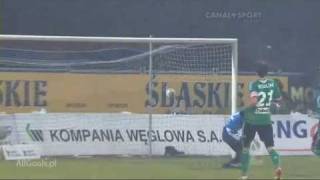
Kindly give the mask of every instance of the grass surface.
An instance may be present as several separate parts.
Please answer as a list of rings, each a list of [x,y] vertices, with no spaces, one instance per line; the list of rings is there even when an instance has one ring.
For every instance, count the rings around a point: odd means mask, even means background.
[[[32,167],[17,161],[0,161],[0,178],[5,179],[28,178],[37,179],[59,178],[63,179],[70,178],[76,179],[109,178],[114,179],[118,178],[153,179],[155,178],[160,179],[238,179],[240,176],[240,169],[225,169],[221,168],[222,164],[230,159],[226,157],[191,157],[169,158],[151,158],[131,157],[129,158],[95,158],[73,159],[65,159],[61,158],[55,159],[35,160],[28,163],[34,165]],[[300,156],[298,157],[282,157],[282,165],[284,172],[284,179],[308,179],[312,178],[316,179],[320,179],[320,158],[313,156]],[[273,170],[271,161],[267,155],[259,160],[253,158],[249,177],[255,179],[259,178],[268,179],[273,178]],[[39,167],[41,163],[45,167]]]

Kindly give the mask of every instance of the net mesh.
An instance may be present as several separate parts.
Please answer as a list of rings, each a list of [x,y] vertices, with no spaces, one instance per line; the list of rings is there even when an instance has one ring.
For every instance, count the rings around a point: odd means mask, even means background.
[[[231,57],[232,47],[229,45],[218,44],[210,45],[179,45],[171,47],[170,50],[164,53],[159,53],[159,55],[155,57],[155,69],[172,71],[175,72],[179,72],[184,73],[182,72],[204,73],[208,74],[213,73],[231,73]]]
[[[152,54],[154,60],[153,69],[159,71],[165,72],[172,71],[172,73],[231,73],[231,61],[232,49],[231,45],[225,44],[208,44],[194,45],[190,44],[164,45],[159,46],[150,51],[146,48],[130,47],[99,47],[79,49],[79,47],[73,47],[72,43],[69,49],[55,49],[57,45],[51,46],[45,43],[44,47],[36,47],[30,48],[29,46],[25,47],[12,47],[13,45],[6,47],[6,43],[3,42],[0,47],[1,68],[15,70],[24,69],[34,70],[45,69],[51,71],[89,70],[94,71],[94,70],[107,72],[116,71],[131,71],[139,72],[148,70],[149,66],[149,55]]]
[[[137,154],[141,155],[148,154],[152,148],[155,155],[162,155],[166,153],[167,147],[173,146],[179,151],[192,155],[208,155],[227,154],[226,147],[222,142],[221,133],[225,116],[213,116],[207,114],[223,114],[230,113],[231,103],[232,44],[155,43],[150,51],[148,43],[94,43],[15,41],[4,41],[0,45],[0,70],[3,75],[3,88],[9,96],[4,96],[3,102],[12,102],[10,107],[6,107],[6,103],[1,104],[3,111],[15,111],[12,113],[29,112],[44,109],[50,113],[10,116],[5,117],[13,119],[16,132],[11,135],[16,138],[18,143],[36,144],[42,147],[44,155],[52,155]],[[14,107],[16,102],[19,102],[19,107]],[[152,60],[152,65],[150,70],[150,56]],[[153,115],[151,121],[148,112]],[[210,127],[214,119],[216,124]],[[149,134],[152,139],[150,143],[148,138]]]

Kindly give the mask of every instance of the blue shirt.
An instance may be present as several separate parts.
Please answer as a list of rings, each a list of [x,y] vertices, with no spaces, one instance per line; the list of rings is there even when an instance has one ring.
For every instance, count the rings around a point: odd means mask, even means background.
[[[225,126],[225,128],[229,131],[234,134],[237,134],[240,129],[242,128],[244,120],[242,113],[238,112],[234,114],[233,114],[228,121]]]

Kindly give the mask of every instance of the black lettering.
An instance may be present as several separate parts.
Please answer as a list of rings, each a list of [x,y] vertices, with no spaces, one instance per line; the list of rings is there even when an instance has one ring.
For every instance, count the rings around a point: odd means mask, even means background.
[[[174,138],[172,132],[170,130],[166,130],[165,129],[164,134],[166,141],[171,142],[175,139]]]
[[[225,108],[229,107],[229,99],[230,91],[229,86],[230,88],[230,83],[224,83],[225,89],[224,93],[225,92],[224,96],[225,94],[224,101],[225,101],[224,106]]]
[[[57,141],[59,142],[60,141],[57,135],[58,130],[50,130],[50,134],[51,140],[52,142]]]
[[[195,95],[199,97],[201,99],[199,100],[193,100],[193,106],[196,107],[201,107],[201,108],[205,105],[206,101],[206,96],[204,92],[204,88],[206,84],[202,82],[198,82],[194,84],[194,91]]]
[[[65,142],[71,141],[70,140],[70,133],[69,135],[68,130],[64,129],[62,129],[61,128],[60,133],[59,135],[61,140]]]
[[[150,137],[151,142],[157,141],[156,140],[156,136],[154,130],[151,130],[147,132],[147,136]]]
[[[90,137],[90,131],[86,129],[83,129],[82,132],[84,142],[86,142],[88,137]]]
[[[191,132],[188,130],[187,131],[187,142],[194,142],[194,139]]]
[[[106,130],[105,131],[101,129],[100,132],[101,137],[101,141],[106,141],[104,140],[110,141],[110,139],[113,140],[113,136],[111,136],[110,137],[109,132],[110,131]],[[112,135],[112,132],[111,133]]]
[[[293,131],[295,135],[299,138],[306,138],[307,136],[307,131],[308,130],[304,129],[298,128],[300,124],[306,124],[306,122],[301,120],[299,121],[297,121],[293,126]],[[300,131],[298,130],[300,129]]]
[[[72,141],[82,141],[81,130],[75,130],[77,131],[71,130],[70,129],[71,137]]]
[[[213,104],[214,100],[215,100],[217,107],[221,108],[221,104],[220,99],[218,92],[218,91],[220,87],[221,83],[217,83],[215,87],[213,83],[208,83],[208,107],[213,107]]]
[[[3,104],[3,100],[4,100],[2,89],[4,88],[0,88],[0,104]],[[1,79],[0,82],[0,86],[1,86],[3,82]]]
[[[237,103],[237,107],[243,107],[245,105],[243,97],[244,97],[243,91],[244,87],[244,83],[238,83],[237,94],[237,99],[238,97]]]
[[[35,100],[34,102],[34,106],[47,106],[47,103],[45,99],[43,99],[47,94],[47,90],[45,89],[47,86],[47,82],[45,81],[35,81],[35,88],[34,86],[35,90],[34,95]]]
[[[158,141],[161,142],[165,142],[165,139],[163,137],[161,140],[161,136],[159,130],[157,130],[156,133],[157,133]]]
[[[129,138],[130,142],[134,141],[138,141],[138,131],[136,130],[129,130],[131,131],[127,130],[126,131],[127,135]]]
[[[140,130],[139,129],[140,141],[142,141],[146,143],[148,142],[147,133],[146,135],[146,130],[142,130],[144,129]]]
[[[198,130],[197,133],[198,137],[198,141],[201,142],[205,142],[206,140],[205,134],[203,130]]]
[[[95,140],[100,141],[101,141],[101,139],[99,135],[99,134],[95,128],[92,133],[92,139],[93,143]]]
[[[30,106],[30,81],[24,81],[24,106]]]
[[[124,140],[119,129],[118,130],[117,128],[116,132],[115,136],[116,134],[115,141],[121,140],[122,141],[124,141]]]
[[[177,99],[178,103],[177,104],[178,107],[180,107],[180,104],[183,99],[185,102],[185,106],[187,107],[191,107],[190,96],[188,85],[188,83],[187,82],[183,82],[180,90],[180,95]]]
[[[174,97],[175,99],[174,95],[175,96],[174,94],[170,94],[169,98],[166,93],[166,92],[168,88],[167,82],[162,82],[162,88],[161,93],[162,101],[161,106],[164,107],[171,107],[174,103]],[[169,100],[169,102],[166,101]]]
[[[215,132],[213,130],[211,131],[210,142],[216,141],[217,142],[219,142],[219,140]]]
[[[18,93],[17,92],[17,87],[19,86],[20,82],[19,80],[15,81],[6,81],[6,100],[5,105],[8,106],[12,106],[12,101],[13,101],[15,106],[21,106],[21,104]]]
[[[277,121],[277,128],[278,126],[277,131],[277,133],[279,138],[282,138],[282,131],[288,139],[289,138],[291,137],[291,130],[290,132],[291,128],[290,125],[290,121],[286,121],[285,124],[286,126],[283,125],[281,121]]]
[[[178,131],[173,131],[173,133],[177,141],[178,142],[183,141],[181,142],[185,142],[185,137],[184,139],[185,135],[185,132],[182,130],[176,130]]]

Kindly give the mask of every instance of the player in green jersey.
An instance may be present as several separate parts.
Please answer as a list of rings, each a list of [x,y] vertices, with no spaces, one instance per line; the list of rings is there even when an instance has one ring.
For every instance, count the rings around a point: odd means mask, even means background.
[[[313,89],[313,98],[312,113],[311,115],[315,118],[319,120],[318,124],[318,128],[315,134],[312,139],[312,143],[311,148],[312,151],[315,155],[320,156],[320,130],[319,132],[320,126],[320,80],[319,78],[320,70],[318,67],[317,72],[315,75],[316,77],[315,83],[316,81],[316,84]]]
[[[272,79],[265,78],[268,72],[268,66],[263,63],[258,63],[256,71],[259,77],[257,80],[250,82],[249,88],[250,96],[250,103],[249,107],[244,112],[245,121],[243,129],[243,147],[241,163],[242,179],[247,179],[247,173],[248,173],[250,157],[249,152],[250,145],[254,138],[257,132],[260,138],[264,143],[271,157],[272,163],[274,164],[275,170],[276,179],[280,179],[282,172],[280,165],[280,158],[278,153],[274,149],[274,143],[273,132],[270,109],[272,103],[276,103],[281,100],[281,95],[278,83]]]
[[[312,138],[312,142],[311,149],[314,154],[318,156],[320,156],[320,130],[319,132],[320,126],[320,86],[319,86],[314,89],[314,103],[313,116],[319,120],[318,124],[318,128],[315,134]]]

